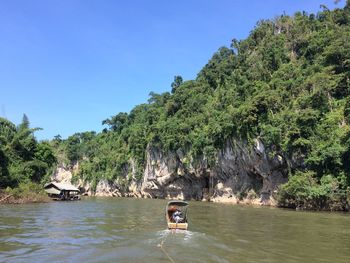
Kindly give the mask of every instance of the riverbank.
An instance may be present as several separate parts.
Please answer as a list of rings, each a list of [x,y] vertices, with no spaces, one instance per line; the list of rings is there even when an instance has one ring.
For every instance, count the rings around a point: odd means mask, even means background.
[[[141,192],[121,192],[115,191],[113,192],[97,192],[95,193],[91,192],[85,193],[86,196],[103,197],[118,197],[125,198],[146,199],[181,200],[189,200],[221,204],[238,205],[242,205],[256,207],[266,206],[271,207],[288,209],[292,210],[315,211],[344,212],[350,212],[350,199],[348,195],[332,195],[332,198],[324,198],[322,202],[316,202],[312,199],[308,199],[308,202],[304,202],[294,203],[290,202],[286,203],[279,202],[277,192],[268,197],[262,198],[256,194],[252,194],[251,190],[246,197],[240,197],[233,195],[228,196],[226,195],[215,195],[212,197],[207,196],[202,199],[187,199],[182,195],[174,196],[154,197],[148,194],[145,194]]]
[[[21,183],[18,187],[14,188],[9,187],[5,189],[1,189],[0,192],[0,204],[16,204],[37,203],[43,203],[50,202],[51,200],[44,191],[42,186],[34,183],[25,183],[27,184]]]
[[[46,196],[36,194],[32,194],[23,196],[15,196],[11,194],[6,194],[8,193],[1,192],[0,195],[0,204],[17,204],[36,203],[44,203],[52,201]]]

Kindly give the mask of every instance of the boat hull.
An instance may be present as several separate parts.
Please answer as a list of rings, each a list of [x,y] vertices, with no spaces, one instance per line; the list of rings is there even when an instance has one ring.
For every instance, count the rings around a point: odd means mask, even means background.
[[[187,230],[188,226],[188,223],[178,223],[168,222],[168,229],[176,229]]]

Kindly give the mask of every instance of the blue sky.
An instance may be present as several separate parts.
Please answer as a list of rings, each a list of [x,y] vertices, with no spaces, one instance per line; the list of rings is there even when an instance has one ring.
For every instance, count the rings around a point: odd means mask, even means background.
[[[179,0],[175,1],[155,0],[150,1],[132,0],[125,1],[109,0],[1,0],[0,5],[0,116],[5,117],[16,124],[20,123],[24,112],[29,117],[32,127],[40,127],[45,130],[36,132],[37,139],[49,139],[58,134],[65,138],[73,133],[92,130],[99,131],[103,128],[101,121],[122,111],[129,112],[135,105],[146,102],[151,91],[159,93],[169,91],[174,75],[181,75],[186,80],[195,78],[200,69],[204,66],[219,47],[228,46],[233,38],[241,39],[246,37],[253,28],[258,20],[272,18],[283,13],[292,14],[296,11],[304,10],[310,13],[319,11],[320,4],[325,4],[331,9],[335,7],[334,0],[235,0]],[[342,0],[336,7],[343,7],[346,0]]]

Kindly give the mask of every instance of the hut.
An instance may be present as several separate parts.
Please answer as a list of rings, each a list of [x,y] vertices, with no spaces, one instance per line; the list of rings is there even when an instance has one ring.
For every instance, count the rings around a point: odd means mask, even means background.
[[[49,182],[51,183],[47,183],[44,187],[45,191],[48,195],[50,197],[55,200],[80,200],[80,190],[74,186],[70,184],[65,183]]]

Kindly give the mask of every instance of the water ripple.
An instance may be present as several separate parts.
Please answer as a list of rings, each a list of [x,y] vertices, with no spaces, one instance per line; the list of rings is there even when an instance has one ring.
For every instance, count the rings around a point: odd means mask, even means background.
[[[166,262],[168,259],[159,245],[177,262],[291,262],[348,262],[350,241],[347,229],[350,224],[350,217],[337,214],[297,213],[274,209],[261,209],[194,202],[190,204],[190,226],[188,231],[178,231],[163,230],[166,226],[164,215],[165,200],[142,200],[110,198],[91,198],[78,202],[57,202],[45,204],[21,205],[16,206],[6,205],[0,207],[0,262],[82,262]]]

